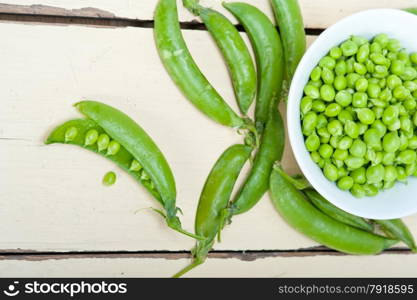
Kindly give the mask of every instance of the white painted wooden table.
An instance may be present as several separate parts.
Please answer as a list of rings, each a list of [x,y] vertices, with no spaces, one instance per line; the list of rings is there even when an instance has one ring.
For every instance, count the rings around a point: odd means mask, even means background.
[[[193,245],[193,241],[167,229],[161,218],[148,208],[157,205],[131,178],[105,159],[81,149],[64,145],[44,146],[43,140],[54,126],[79,115],[71,105],[82,99],[100,100],[126,111],[148,131],[164,152],[174,171],[178,188],[178,205],[184,210],[183,225],[191,230],[200,191],[211,166],[226,147],[241,140],[233,130],[217,125],[201,114],[184,98],[173,84],[160,63],[153,41],[152,16],[157,0],[22,0],[4,1],[0,5],[0,67],[0,103],[0,276],[22,277],[27,276],[149,276],[168,277],[188,263],[188,251]],[[335,277],[344,276],[417,276],[417,256],[411,254],[402,246],[373,257],[362,257],[343,255],[322,247],[294,231],[281,219],[266,196],[251,212],[235,218],[233,224],[224,231],[223,242],[215,245],[215,251],[205,265],[192,272],[188,276],[232,277],[303,276]],[[184,31],[185,38],[197,62],[212,83],[234,108],[233,95],[223,60],[210,37],[186,10],[180,8],[181,20],[188,29]],[[301,0],[307,32],[316,34],[346,15],[369,8],[417,6],[417,0],[337,0]],[[101,178],[108,170],[115,170],[119,176],[117,184],[109,188],[101,186]],[[293,172],[298,170],[291,153],[287,148],[284,161],[287,168]],[[253,3],[272,16],[267,0],[247,1]],[[417,216],[404,219],[416,235]],[[220,1],[202,1],[221,10]],[[316,37],[312,35],[308,37],[309,43]]]

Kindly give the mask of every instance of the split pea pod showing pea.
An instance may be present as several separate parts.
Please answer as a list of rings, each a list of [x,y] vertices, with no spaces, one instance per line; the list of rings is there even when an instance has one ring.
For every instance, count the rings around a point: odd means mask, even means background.
[[[285,142],[285,129],[282,118],[279,111],[275,108],[270,111],[270,118],[267,124],[257,153],[251,170],[249,174],[238,193],[229,207],[231,215],[240,214],[249,210],[256,205],[269,188],[269,178],[272,167],[275,161],[280,161],[283,155]]]
[[[223,6],[231,12],[239,21],[243,26],[249,37],[254,50],[257,65],[258,79],[258,87],[255,111],[255,119],[256,127],[261,134],[269,117],[270,106],[277,104],[281,95],[284,63],[283,52],[280,37],[274,25],[265,14],[255,7],[245,3],[235,2],[233,3],[223,3]]]
[[[288,182],[281,174],[282,171],[279,166],[275,166],[271,174],[270,184],[271,198],[275,207],[284,219],[297,230],[319,243],[336,250],[351,254],[369,255],[379,253],[399,241],[385,238],[356,228],[339,222],[323,213],[314,207],[306,198],[304,194]]]
[[[194,257],[194,262],[173,276],[179,277],[200,264],[204,262],[208,253],[211,249],[216,237],[219,233],[225,220],[224,212],[230,199],[233,188],[242,168],[251,155],[252,148],[248,146],[238,144],[230,147],[222,154],[215,164],[207,178],[200,197],[195,220],[195,233],[205,239],[197,241],[197,245],[192,252]]]
[[[417,252],[417,249],[413,235],[411,233],[405,224],[401,219],[394,219],[392,220],[374,220],[375,223],[379,225],[384,232],[390,237],[398,239],[405,243],[413,252]]]
[[[306,38],[301,10],[299,5],[298,0],[272,0],[271,2],[281,34],[285,60],[286,78],[288,86],[289,85],[299,62],[304,54],[306,47]]]
[[[181,32],[178,16],[176,0],[160,0],[156,8],[154,20],[155,21],[154,30],[156,45],[162,61],[166,69],[173,80],[186,97],[201,111],[209,117],[221,124],[232,127],[242,127],[245,121],[234,112],[209,82],[203,74],[193,59],[187,47]]]
[[[313,204],[319,210],[330,217],[340,222],[363,230],[372,232],[374,228],[372,225],[362,218],[351,214],[344,211],[338,208],[332,204],[324,198],[316,191],[312,189],[308,189],[304,191],[304,192],[308,198]]]
[[[256,92],[256,73],[254,64],[248,48],[235,26],[222,14],[212,9],[203,7],[194,1],[187,0],[183,0],[184,6],[192,12],[200,16],[220,50],[225,59],[232,81],[236,98],[241,111],[245,116],[254,99]]]

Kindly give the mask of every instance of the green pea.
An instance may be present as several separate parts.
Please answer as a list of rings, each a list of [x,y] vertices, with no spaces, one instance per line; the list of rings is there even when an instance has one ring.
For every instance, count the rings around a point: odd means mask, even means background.
[[[321,137],[326,137],[330,139],[330,135],[331,136],[327,129],[327,127],[325,127],[317,129],[317,134]]]
[[[140,178],[142,181],[146,181],[150,180],[150,178],[148,174],[144,171],[142,171]]]
[[[339,114],[338,115],[338,120],[343,124],[345,124],[347,120],[353,121],[353,117],[351,113],[347,110],[341,110]]]
[[[382,163],[387,166],[387,165],[391,165],[394,164],[394,163],[396,156],[394,152],[383,152],[383,154]]]
[[[406,181],[407,177],[408,177],[406,173],[405,168],[401,167],[402,166],[398,166],[396,167],[397,175],[397,180],[402,181]]]
[[[408,137],[402,132],[401,131],[399,136],[400,140],[400,146],[398,150],[401,151],[403,151],[407,149],[408,147]]]
[[[393,131],[398,131],[396,130],[400,129],[401,125],[401,123],[399,119],[398,118],[393,121],[395,122],[387,126],[388,130]]]
[[[312,71],[310,75],[311,80],[314,81],[319,81],[321,77],[321,75],[322,69],[318,66],[316,67],[315,67]]]
[[[347,91],[343,90],[338,92],[335,97],[335,101],[339,104],[344,107],[349,106],[352,102],[352,95]]]
[[[417,125],[417,111],[416,111],[413,116],[413,123],[416,127]]]
[[[348,171],[342,166],[343,167],[338,168],[338,178],[340,178],[348,175]]]
[[[111,141],[108,146],[106,155],[115,155],[120,151],[121,145],[116,141]]]
[[[356,55],[356,60],[361,63],[365,62],[369,55],[370,51],[370,47],[368,43],[367,43],[360,46]]]
[[[410,93],[404,86],[399,86],[393,89],[393,95],[396,99],[400,100],[404,100],[408,95],[409,97]]]
[[[98,147],[98,151],[102,151],[106,149],[107,149],[108,146],[110,142],[110,139],[108,135],[103,133],[98,138],[97,143]]]
[[[368,43],[369,41],[365,37],[359,36],[353,36],[352,35],[351,40],[359,46],[361,46]]]
[[[358,50],[358,45],[352,41],[350,40],[348,40],[344,42],[340,45],[340,47],[343,53],[343,56],[350,57],[348,56],[352,56],[356,54]]]
[[[375,106],[372,109],[373,113],[374,112],[376,120],[377,119],[383,118],[382,117],[384,111],[384,108],[383,107]]]
[[[131,171],[138,172],[138,171],[142,170],[143,167],[142,166],[136,159],[133,159],[131,163],[130,168],[129,170]]]
[[[417,136],[415,136],[413,135],[412,137],[408,139],[408,148],[414,150],[416,150],[417,148]]]
[[[412,175],[416,172],[417,168],[417,165],[414,161],[414,163],[406,165],[405,169],[406,173],[407,176],[411,176]]]
[[[312,160],[316,163],[317,163],[322,159],[320,155],[317,151],[313,151],[315,152],[311,152],[310,156]]]
[[[399,153],[396,160],[397,160],[398,163],[405,164],[412,164],[416,162],[417,155],[415,151],[411,150],[404,150]]]
[[[392,52],[397,52],[400,48],[401,46],[398,40],[394,39],[389,39],[389,41],[387,45],[387,49]]]
[[[403,106],[407,109],[405,110],[411,111],[415,110],[417,106],[417,103],[415,99],[413,98],[409,98],[405,100],[404,99]]]
[[[381,181],[380,182],[373,184],[372,185],[378,190],[379,190],[383,189],[384,183],[385,182]]]
[[[372,53],[371,55],[370,53],[370,58],[373,62],[374,63],[380,65],[384,65],[386,64],[386,60],[385,56],[380,53]]]
[[[392,75],[394,74],[387,76],[387,86],[391,89],[393,89],[397,87],[402,85],[402,80],[396,75]],[[391,67],[392,69],[392,66]]]
[[[376,78],[383,78],[387,76],[388,74],[388,68],[386,66],[380,65],[376,65],[374,69],[373,77],[374,76]]]
[[[330,57],[332,57],[332,58],[337,60],[338,59],[343,55],[341,54],[343,54],[341,49],[340,48],[336,46],[331,49],[329,55],[330,53]]]
[[[363,167],[361,167],[357,169],[352,171],[350,174],[350,175],[355,183],[362,184],[364,184],[366,181],[366,169]]]
[[[378,81],[378,85],[381,89],[386,87],[387,82],[386,78],[383,78]]]
[[[363,92],[367,91],[368,87],[368,80],[364,78],[361,78],[357,80],[355,84],[355,89],[359,92]]]
[[[385,56],[391,61],[396,60],[397,58],[397,53],[395,52],[387,52],[389,53]]]
[[[392,93],[390,89],[389,88],[385,88],[387,89],[382,90],[379,96],[379,100],[380,99],[387,102],[391,100],[392,98]]]
[[[329,163],[326,163],[323,169],[323,173],[327,179],[334,182],[335,181],[338,179],[338,169],[333,164]]]
[[[348,136],[344,136],[339,140],[338,149],[343,150],[347,150],[352,146],[353,140],[353,139]]]
[[[387,45],[389,41],[389,37],[385,34],[379,34],[375,36],[373,40],[374,42],[379,44],[382,48],[385,48]]]
[[[339,174],[339,169],[344,166],[344,162],[340,160],[334,159],[332,159],[333,164],[337,167],[338,171],[338,177],[340,173]]]
[[[336,103],[332,103],[327,106],[325,111],[324,114],[328,117],[336,117],[340,113],[342,109],[340,105]]]
[[[113,185],[116,181],[116,174],[113,172],[109,172],[105,174],[103,178],[102,182],[105,186],[109,186]]]
[[[385,167],[385,171],[384,178],[385,181],[395,181],[397,178],[397,171],[396,167],[392,166],[393,165],[389,165]]]
[[[368,125],[364,124],[360,122],[358,123],[357,124],[359,131],[359,135],[363,135],[366,131],[368,129]]]
[[[359,108],[363,108],[367,107],[368,94],[361,92],[356,92],[355,94],[354,92],[352,99],[352,103],[353,107]]]
[[[325,160],[321,158],[319,162],[317,163],[320,168],[323,169],[326,162]]]
[[[306,96],[302,98],[300,105],[300,109],[302,114],[304,115],[312,109],[313,98]]]
[[[347,85],[347,81],[345,76],[336,76],[333,84],[336,90],[339,91],[346,89]]]
[[[373,42],[372,44],[371,42],[370,48],[370,52],[373,53],[382,53],[382,48],[380,44],[375,42]]]
[[[323,84],[323,82],[320,78],[318,81],[314,81],[310,80],[307,84],[308,85],[315,86],[313,87],[320,88]]]
[[[93,129],[91,129],[86,133],[84,145],[87,146],[93,145],[97,142],[99,134],[97,130]]]
[[[391,188],[395,185],[395,181],[385,181],[384,184],[383,188],[386,190]]]
[[[411,120],[407,117],[405,116],[401,116],[400,119],[401,126],[400,128],[404,131],[408,132],[412,130],[413,128],[413,124]]]
[[[367,87],[367,92],[369,97],[372,98],[378,98],[381,92],[381,89],[379,85],[377,84],[369,84]]]
[[[332,147],[334,148],[338,148],[338,145],[341,138],[339,137],[341,136],[333,136],[331,137],[329,142]]]
[[[367,183],[370,184],[375,184],[381,182],[384,178],[385,173],[385,169],[383,165],[379,164],[380,165],[371,166],[367,168],[366,173]]]
[[[343,134],[343,127],[342,123],[338,120],[333,120],[329,122],[327,126],[327,129],[330,134],[334,136],[339,136]]]
[[[339,148],[340,149],[336,149],[333,154],[333,158],[338,159],[336,160],[344,161],[348,156],[349,155],[347,150],[343,150]],[[339,142],[340,144],[340,141]]]
[[[327,68],[332,70],[334,69],[336,64],[336,60],[334,58],[327,56],[326,56],[322,58],[319,63],[319,66],[323,68]]]
[[[382,118],[383,123],[386,125],[390,125],[394,123],[398,117],[399,116],[399,112],[398,107],[391,105],[384,110],[384,112]]]
[[[320,93],[318,88],[310,84],[309,84],[305,86],[304,91],[305,94],[313,99],[318,99],[320,97]]]
[[[320,95],[322,99],[329,102],[335,99],[335,94],[336,94],[334,89],[331,85],[325,84],[320,88]]]
[[[318,151],[322,158],[326,159],[331,157],[333,153],[333,147],[332,147],[328,144],[323,144],[319,147]]]
[[[345,75],[347,72],[347,65],[345,61],[343,60],[341,60],[336,63],[335,70],[336,75],[341,76]]]
[[[317,123],[317,114],[314,112],[310,111],[304,116],[303,121],[303,131],[307,132],[312,132],[314,129]]]
[[[410,59],[413,64],[417,64],[417,52],[414,52],[410,54]]]
[[[373,196],[377,195],[378,193],[378,188],[371,184],[365,184],[362,186],[365,192],[365,195],[370,197]]]
[[[403,73],[400,75],[401,79],[405,80],[406,81],[412,80],[416,78],[417,76],[417,71],[412,67],[405,66],[404,69]]]
[[[387,128],[381,120],[377,120],[370,126],[375,129],[376,129],[380,138],[382,138],[385,134],[387,132]]]
[[[369,128],[364,134],[364,140],[368,148],[374,148],[380,144],[381,137],[380,134],[377,129],[373,128]]]
[[[333,71],[327,68],[323,68],[321,73],[321,77],[324,83],[327,84],[331,85],[334,82],[335,78]]]
[[[413,81],[409,80],[407,81],[405,81],[403,85],[405,88],[411,92],[415,91],[416,89],[417,91],[417,83]]]
[[[320,140],[316,133],[313,134],[308,136],[305,142],[305,143],[307,150],[311,152],[314,151],[318,150],[318,149],[320,146]]]
[[[383,137],[383,148],[385,152],[394,152],[398,150],[400,146],[400,139],[397,133],[395,132],[390,132]]]
[[[390,69],[391,72],[396,75],[401,75],[404,71],[405,67],[405,63],[403,61],[397,60],[393,60],[395,61],[392,61]]]
[[[370,125],[371,124],[375,121],[375,115],[373,111],[371,109],[367,108],[360,108],[356,110],[358,119],[364,124]]]
[[[354,57],[350,57],[350,58],[346,60],[346,72],[348,73],[352,73],[354,72],[354,68],[353,65],[355,61]]]
[[[365,65],[361,63],[355,62],[353,66],[356,73],[360,75],[365,75],[367,73],[367,69]]]
[[[345,163],[349,170],[353,170],[357,169],[361,167],[365,164],[365,159],[362,157],[349,156],[345,161]]]
[[[321,100],[314,100],[312,103],[312,110],[316,112],[324,112],[326,108],[326,104]]]
[[[357,140],[354,140],[349,150],[350,154],[355,157],[364,157],[366,153],[367,148],[365,143],[361,140],[359,139],[355,139]]]
[[[369,74],[365,74],[367,75],[371,75],[370,74],[375,72],[375,66],[373,62],[371,60],[367,59],[365,62],[365,66],[367,70],[367,71]],[[378,78],[373,78],[376,79]]]
[[[361,198],[365,196],[366,196],[366,194],[365,190],[362,186],[358,184],[354,184],[350,190],[350,191],[354,197]]]
[[[69,142],[74,141],[78,134],[78,129],[75,127],[73,126],[69,128],[65,131],[65,142]]]
[[[350,138],[356,139],[359,135],[359,129],[358,124],[352,121],[348,120],[345,122],[344,131]]]
[[[350,190],[352,187],[354,183],[352,177],[348,176],[344,176],[338,180],[337,185],[341,190]]]

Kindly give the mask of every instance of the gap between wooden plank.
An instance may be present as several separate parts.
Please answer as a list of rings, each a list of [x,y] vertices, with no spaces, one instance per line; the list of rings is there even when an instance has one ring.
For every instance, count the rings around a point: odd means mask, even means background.
[[[74,25],[107,26],[105,27],[130,27],[153,28],[154,24],[154,20],[139,20],[111,17],[106,14],[102,14],[100,17],[86,16],[75,16],[70,14],[66,15],[39,14],[21,13],[3,12],[0,5],[0,21],[22,22],[29,23],[42,23],[51,24]],[[191,30],[207,30],[204,24],[194,21],[192,22],[181,22],[181,28]],[[324,29],[306,28],[305,30],[307,35],[319,35]],[[236,25],[237,29],[242,33],[244,30],[242,25]]]
[[[0,260],[15,260],[34,261],[57,260],[62,260],[72,258],[82,259],[91,258],[135,258],[139,259],[146,258],[176,260],[176,259],[191,258],[190,251],[125,251],[103,252],[67,252],[63,253],[57,252],[15,252],[2,252],[0,255]],[[308,257],[325,255],[330,256],[345,256],[349,255],[321,246],[296,250],[277,250],[243,251],[211,251],[208,258],[229,259],[238,259],[242,261],[254,261],[260,259],[278,257]],[[403,248],[395,248],[383,251],[383,254],[413,254],[409,249]]]

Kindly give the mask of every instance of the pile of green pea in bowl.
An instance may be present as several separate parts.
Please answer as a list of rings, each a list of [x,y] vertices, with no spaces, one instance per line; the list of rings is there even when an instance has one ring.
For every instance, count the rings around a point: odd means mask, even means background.
[[[322,170],[327,179],[337,184],[338,188],[351,192],[355,197],[374,196],[382,190],[392,188],[397,181],[406,182],[408,176],[417,176],[416,152],[417,146],[417,137],[414,132],[417,125],[417,53],[409,53],[402,48],[398,40],[390,38],[385,34],[378,34],[371,40],[358,36],[353,36],[338,46],[332,48],[328,53],[311,72],[310,79],[304,89],[304,95],[300,104],[302,131],[305,138],[305,145],[312,159]]]

